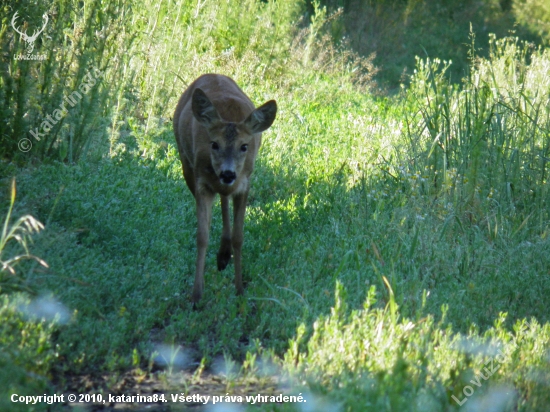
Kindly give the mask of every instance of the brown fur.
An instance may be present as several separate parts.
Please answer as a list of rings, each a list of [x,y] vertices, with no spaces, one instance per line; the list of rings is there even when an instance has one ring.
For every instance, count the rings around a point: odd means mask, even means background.
[[[198,226],[197,233],[197,254],[195,278],[192,299],[195,304],[201,299],[204,287],[204,265],[211,221],[212,205],[216,194],[220,194],[222,211],[223,227],[221,242],[217,258],[218,269],[223,270],[229,262],[232,252],[235,260],[235,285],[238,293],[243,294],[241,256],[245,210],[250,185],[249,181],[261,141],[261,132],[270,127],[275,118],[277,107],[275,101],[270,101],[256,109],[251,101],[232,79],[222,75],[212,74],[205,74],[196,79],[182,95],[177,105],[173,120],[173,125],[185,180],[196,201]],[[232,232],[229,216],[229,198],[233,198],[234,223]]]

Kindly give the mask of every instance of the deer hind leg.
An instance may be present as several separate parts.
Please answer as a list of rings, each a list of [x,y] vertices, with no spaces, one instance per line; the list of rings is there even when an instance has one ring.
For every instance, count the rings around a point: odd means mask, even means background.
[[[234,210],[234,224],[232,236],[232,244],[234,256],[235,276],[235,285],[238,295],[243,294],[244,290],[242,278],[242,267],[241,263],[242,253],[242,246],[244,238],[243,227],[244,229],[244,222],[248,192],[240,193],[234,196],[233,202]]]
[[[221,196],[221,204],[223,224],[222,234],[221,238],[220,247],[217,256],[217,262],[218,270],[220,271],[224,270],[227,266],[231,258],[232,251],[231,236],[231,228],[229,208],[229,197],[225,196]]]
[[[192,301],[196,303],[200,301],[204,288],[204,272],[206,252],[209,239],[209,231],[211,223],[212,207],[214,195],[199,192],[195,194],[196,202],[198,227],[197,225],[197,254],[195,278],[192,297]]]

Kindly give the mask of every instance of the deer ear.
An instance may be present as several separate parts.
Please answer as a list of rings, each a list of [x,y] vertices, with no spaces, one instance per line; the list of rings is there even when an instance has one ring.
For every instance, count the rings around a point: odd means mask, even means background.
[[[220,117],[218,112],[204,92],[200,88],[196,88],[193,93],[192,98],[192,109],[194,116],[204,127],[209,128],[221,121]]]
[[[270,100],[259,107],[252,112],[244,122],[244,125],[248,128],[251,133],[259,133],[264,131],[270,127],[274,121],[276,116],[277,110],[277,105],[275,100]]]

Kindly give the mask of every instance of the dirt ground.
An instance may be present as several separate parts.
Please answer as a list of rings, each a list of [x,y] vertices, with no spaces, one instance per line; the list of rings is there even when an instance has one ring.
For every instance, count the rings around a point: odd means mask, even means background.
[[[86,394],[91,396],[101,394],[102,402],[89,403],[83,402],[67,402],[63,407],[63,411],[83,411],[87,412],[104,411],[152,411],[156,412],[173,411],[193,411],[197,412],[209,410],[222,411],[226,410],[239,411],[239,405],[246,405],[245,396],[255,396],[259,394],[263,396],[276,396],[282,394],[291,394],[289,385],[284,383],[281,378],[271,376],[260,378],[240,378],[233,380],[229,380],[225,377],[206,371],[199,376],[191,371],[182,371],[169,374],[164,371],[148,373],[138,370],[133,370],[118,376],[107,375],[101,376],[80,375],[67,378],[64,393],[66,400],[70,394],[75,395]],[[129,396],[138,394],[150,400],[155,396],[164,395],[165,401],[153,402],[127,402]],[[213,409],[212,396],[226,397],[226,395],[233,396],[235,400],[239,395],[244,402],[218,403]],[[191,402],[181,402],[181,395],[185,396]],[[209,401],[205,404],[206,396],[210,396]],[[179,396],[175,402],[173,396]]]

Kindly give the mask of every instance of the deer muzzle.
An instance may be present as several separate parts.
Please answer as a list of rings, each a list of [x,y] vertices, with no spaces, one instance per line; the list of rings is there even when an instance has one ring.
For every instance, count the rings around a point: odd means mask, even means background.
[[[227,185],[232,185],[236,179],[236,174],[234,171],[230,170],[225,170],[220,173],[220,180],[222,184]]]

